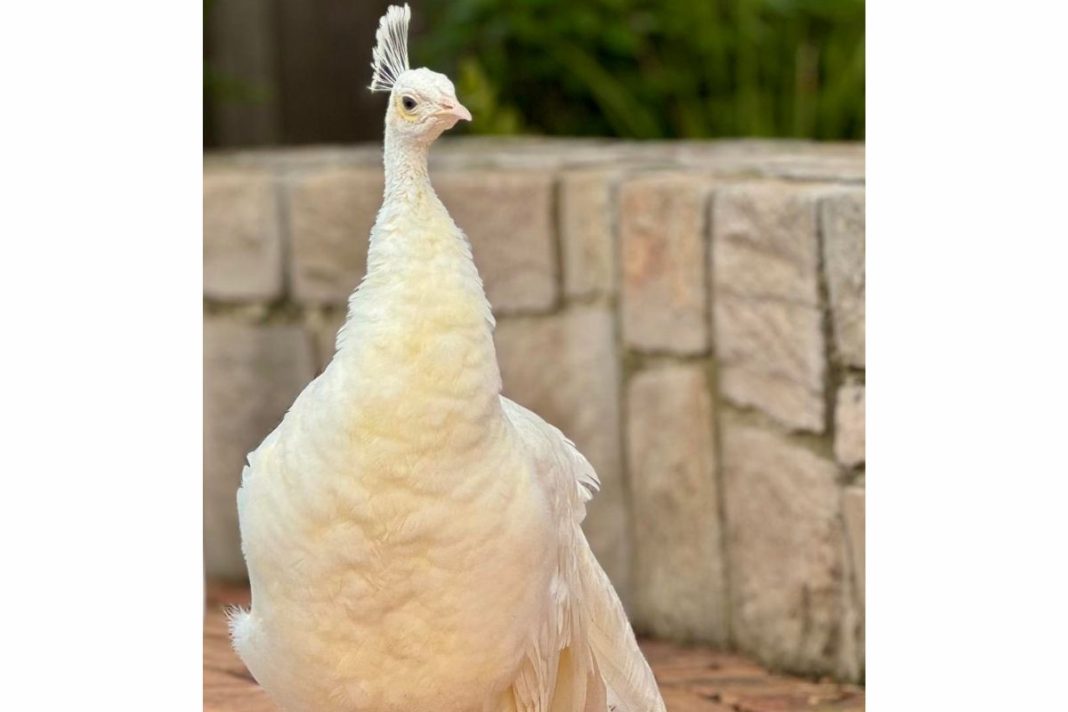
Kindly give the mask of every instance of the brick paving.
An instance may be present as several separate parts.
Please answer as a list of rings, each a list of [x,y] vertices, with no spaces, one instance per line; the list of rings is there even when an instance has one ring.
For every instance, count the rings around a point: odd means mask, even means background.
[[[647,638],[641,645],[656,674],[669,712],[863,712],[865,703],[864,689],[854,686],[773,674],[745,657],[701,647],[687,647]],[[229,604],[248,604],[247,589],[213,584],[208,591],[204,630],[204,712],[278,712],[267,696],[258,686],[230,647],[223,607]]]

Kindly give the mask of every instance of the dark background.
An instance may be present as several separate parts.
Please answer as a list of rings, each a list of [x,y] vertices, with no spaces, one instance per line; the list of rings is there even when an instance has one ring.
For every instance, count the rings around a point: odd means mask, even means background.
[[[473,133],[613,136],[638,139],[773,136],[855,141],[864,137],[864,0],[524,0],[428,0],[412,4],[411,63],[448,73],[477,121],[462,130]],[[205,4],[205,145],[215,147],[370,141],[380,139],[384,100],[367,90],[375,27],[389,2],[358,0],[208,0]]]

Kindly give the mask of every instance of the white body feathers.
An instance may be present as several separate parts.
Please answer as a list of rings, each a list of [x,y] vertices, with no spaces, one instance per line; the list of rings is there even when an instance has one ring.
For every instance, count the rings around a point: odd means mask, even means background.
[[[286,712],[608,712],[654,712],[665,708],[614,592],[580,530],[586,502],[598,484],[592,468],[558,430],[500,395],[500,378],[492,340],[493,319],[466,240],[430,187],[425,157],[436,128],[414,133],[398,105],[391,103],[386,128],[386,197],[372,233],[367,276],[353,296],[334,360],[300,395],[278,428],[250,455],[238,501],[243,546],[250,573],[252,608],[232,616],[234,646],[258,681]],[[424,100],[444,85],[436,78],[420,90],[416,69],[406,89]]]

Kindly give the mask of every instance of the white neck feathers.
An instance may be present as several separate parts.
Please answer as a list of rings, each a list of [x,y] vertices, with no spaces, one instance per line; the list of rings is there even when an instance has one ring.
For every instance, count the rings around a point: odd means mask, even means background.
[[[365,279],[350,300],[348,320],[338,339],[339,352],[335,359],[350,376],[382,381],[380,374],[389,373],[389,379],[409,391],[408,397],[418,402],[421,388],[434,393],[433,408],[452,403],[448,408],[481,417],[490,409],[499,408],[500,378],[492,337],[493,319],[466,237],[453,221],[430,184],[427,166],[428,146],[395,134],[387,127],[384,156],[385,182],[384,201],[372,232]]]
[[[392,129],[387,121],[384,145],[384,173],[385,181],[384,208],[392,201],[414,199],[434,194],[429,178],[427,163],[429,150],[429,145],[404,136]]]

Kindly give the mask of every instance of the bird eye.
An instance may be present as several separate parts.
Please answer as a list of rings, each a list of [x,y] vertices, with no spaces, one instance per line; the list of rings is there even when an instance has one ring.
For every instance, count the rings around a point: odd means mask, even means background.
[[[411,111],[415,108],[417,103],[414,98],[405,95],[402,99],[402,104],[406,111]]]

